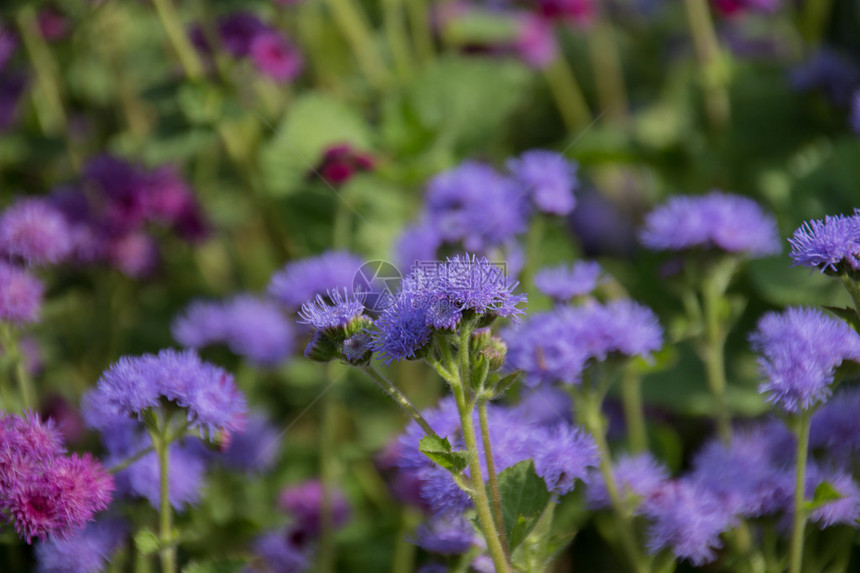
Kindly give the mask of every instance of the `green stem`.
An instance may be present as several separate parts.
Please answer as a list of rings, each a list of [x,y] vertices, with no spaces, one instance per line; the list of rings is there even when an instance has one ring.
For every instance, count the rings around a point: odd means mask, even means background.
[[[359,66],[370,83],[375,87],[381,89],[386,87],[389,82],[389,72],[375,45],[373,36],[369,26],[364,16],[351,0],[325,0],[337,24],[351,46]]]
[[[810,0],[802,4],[802,19],[800,25],[801,34],[806,44],[807,48],[811,51],[817,48],[824,34],[830,16],[832,11],[833,0]]]
[[[534,288],[533,282],[533,278],[539,263],[542,246],[541,240],[544,234],[545,220],[541,214],[538,214],[533,217],[528,229],[526,239],[526,255],[525,264],[521,273],[520,284],[520,288],[527,292],[533,292]]]
[[[320,532],[318,569],[319,573],[329,573],[334,571],[335,559],[335,550],[333,525],[333,492],[336,486],[335,449],[336,406],[337,402],[334,392],[326,392],[322,399],[322,417],[320,431],[320,469],[322,489],[320,512]],[[330,379],[335,380],[329,367]]]
[[[684,0],[689,23],[697,56],[701,69],[704,93],[706,113],[712,128],[718,131],[727,125],[730,115],[730,103],[726,83],[726,64],[716,34],[707,0]]]
[[[411,75],[412,67],[412,57],[406,29],[403,6],[403,0],[384,0],[384,26],[391,53],[397,73],[401,81],[406,82]]]
[[[400,512],[400,517],[397,537],[392,557],[392,573],[410,573],[414,571],[415,550],[416,546],[409,539],[415,528],[422,518],[421,514],[414,508],[407,506],[403,506]]]
[[[611,452],[606,437],[606,430],[600,409],[601,401],[594,391],[586,389],[575,394],[575,402],[580,412],[580,421],[592,435],[597,446],[600,457],[600,468],[611,504],[618,519],[618,532],[623,548],[627,555],[633,570],[637,573],[646,573],[649,569],[637,545],[632,527],[630,512],[624,503],[614,477],[611,460]]]
[[[507,553],[507,542],[504,529],[504,524],[501,499],[496,472],[489,431],[486,400],[478,400],[477,405],[480,429],[486,464],[493,512],[501,544]]]
[[[805,503],[806,466],[808,451],[811,420],[812,414],[809,410],[801,411],[798,421],[797,434],[796,467],[796,477],[794,501],[794,515],[791,542],[789,573],[800,573],[803,556],[803,550],[804,532],[807,514]]]
[[[204,69],[190,41],[180,20],[175,7],[170,0],[153,0],[158,16],[179,59],[185,73],[190,79],[195,80],[201,79],[204,74]]]
[[[415,45],[415,53],[421,61],[426,63],[434,57],[434,44],[431,27],[428,15],[429,11],[426,0],[408,0],[406,4],[411,27],[412,35]]]
[[[155,445],[143,449],[120,462],[110,467],[107,471],[112,474],[118,473],[155,450]],[[173,434],[168,436],[167,443],[169,444],[182,438],[186,433],[189,427],[187,422],[182,426]]]
[[[462,382],[453,388],[463,432],[463,438],[468,457],[472,484],[472,500],[474,504],[480,526],[486,541],[488,550],[492,559],[497,573],[510,573],[511,569],[498,532],[496,528],[487,493],[483,483],[481,466],[480,464],[473,419],[474,402],[466,400]]]
[[[333,249],[340,249],[348,247],[351,234],[351,213],[346,198],[336,195],[341,191],[335,191],[333,199],[336,203],[334,216],[333,229]]]
[[[632,453],[641,453],[647,451],[648,447],[647,434],[641,389],[641,378],[629,368],[625,368],[622,374],[621,383],[621,395],[628,435],[629,446]]]
[[[5,324],[0,327],[0,342],[4,353],[12,365],[19,393],[20,402],[24,410],[28,410],[34,407],[36,403],[31,380],[26,368],[26,358],[21,350],[17,337],[11,325]]]
[[[31,4],[26,4],[18,11],[17,20],[22,40],[36,75],[37,89],[34,96],[38,116],[43,128],[46,133],[57,135],[65,131],[67,124],[67,117],[64,109],[57,66],[56,62],[39,29],[35,7]]]
[[[543,70],[544,75],[552,96],[555,101],[567,129],[573,131],[584,129],[591,123],[592,117],[584,96],[575,75],[562,55],[558,55],[553,62]]]
[[[725,401],[726,381],[724,351],[726,336],[726,328],[720,319],[719,310],[724,292],[722,286],[713,280],[709,280],[702,286],[702,303],[705,325],[705,329],[703,345],[700,350],[702,358],[705,364],[707,380],[715,402],[715,418],[718,434],[725,445],[729,444],[732,438],[731,417]]]
[[[159,470],[159,489],[160,493],[159,514],[159,540],[162,547],[159,552],[162,569],[162,573],[176,573],[176,547],[173,543],[172,508],[169,495],[169,447],[170,443],[169,430],[170,417],[166,414],[159,427],[150,429],[150,436],[158,458]]]
[[[425,434],[429,436],[438,437],[433,429],[417,409],[405,395],[391,382],[371,366],[364,366],[363,371],[375,381],[386,394],[390,397],[424,430]]]
[[[620,124],[628,121],[628,107],[623,70],[613,27],[603,10],[598,9],[597,19],[588,34],[588,41],[597,91],[600,102],[600,109],[604,111],[609,119]]]
[[[860,288],[857,283],[847,274],[841,274],[839,278],[845,288],[848,292],[852,299],[856,311],[860,316]]]

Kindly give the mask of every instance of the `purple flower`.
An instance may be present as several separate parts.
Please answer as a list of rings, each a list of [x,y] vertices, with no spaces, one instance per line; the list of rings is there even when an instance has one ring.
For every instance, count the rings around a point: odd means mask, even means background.
[[[12,71],[0,73],[0,132],[4,131],[10,128],[16,120],[18,111],[18,107],[24,93],[28,87],[29,81],[26,75]]]
[[[349,143],[338,143],[325,148],[321,162],[308,174],[308,178],[312,179],[317,176],[331,186],[340,187],[345,184],[358,172],[371,171],[375,165],[375,159],[369,154],[356,149]]]
[[[851,103],[851,108],[850,125],[854,132],[860,134],[860,89],[854,93]]]
[[[571,395],[560,388],[547,385],[540,385],[535,388],[524,390],[516,407],[517,411],[522,415],[524,419],[539,425],[550,425],[564,421],[570,423],[571,419]]]
[[[774,459],[773,453],[776,449],[775,436],[768,426],[761,426],[734,434],[731,444],[727,445],[718,440],[711,440],[696,456],[690,480],[719,497],[727,510],[733,514],[745,517],[755,517],[772,513],[785,505],[791,498],[794,486],[793,473],[785,471],[785,465]]]
[[[227,448],[219,459],[229,468],[238,470],[255,472],[271,468],[274,464],[280,452],[281,442],[281,432],[262,414],[258,412],[252,412],[248,417],[247,424],[244,430],[231,435]]]
[[[62,213],[45,200],[34,198],[27,198],[16,201],[0,215],[0,252],[10,257],[19,257],[32,264],[55,264],[60,262],[70,254],[71,248],[70,229]]]
[[[751,257],[760,257],[777,253],[780,249],[778,232],[774,218],[764,212],[755,201],[741,196],[714,191],[704,196],[675,196],[656,208],[647,215],[640,239],[645,246],[654,250],[682,250],[694,248],[717,249],[732,253],[741,253]]]
[[[102,374],[95,389],[88,394],[88,423],[99,428],[109,426],[119,416],[131,416],[138,417],[146,410],[157,406],[161,397],[174,401],[180,406],[187,409],[190,425],[208,433],[211,438],[215,433],[240,431],[244,427],[246,407],[244,398],[227,372],[211,364],[203,362],[193,351],[177,352],[173,350],[163,350],[157,355],[145,355],[138,357],[123,357]]]
[[[90,524],[84,529],[71,534],[66,539],[52,538],[35,546],[35,553],[37,562],[36,573],[98,573],[104,570],[111,557],[127,534],[128,526],[124,521],[117,519],[105,519]]]
[[[172,443],[168,450],[168,497],[171,504],[176,510],[183,510],[186,506],[195,504],[199,499],[206,468],[206,461],[197,447],[193,447],[189,440],[188,444]],[[160,470],[159,461],[155,453],[151,452],[120,472],[117,476],[119,486],[127,495],[144,497],[155,508],[160,508]],[[137,447],[130,448],[121,456],[117,456],[116,462],[119,462],[152,444],[148,436],[144,435],[137,440]]]
[[[838,393],[830,400],[813,414],[810,436],[811,447],[825,449],[829,455],[837,459],[847,459],[853,454],[860,452],[860,403],[860,389],[850,388]]]
[[[253,42],[258,36],[268,31],[267,26],[256,16],[248,12],[234,12],[220,19],[218,25],[219,32],[223,46],[230,55],[236,58],[247,57],[250,53]]]
[[[7,26],[0,25],[0,70],[3,69],[16,50],[18,42],[13,32]]]
[[[464,554],[476,543],[477,536],[474,527],[461,515],[442,515],[433,517],[428,521],[418,527],[416,531],[413,543],[425,550],[432,553],[447,554]]]
[[[531,386],[558,381],[567,384],[578,384],[583,370],[591,359],[604,360],[613,353],[629,356],[648,356],[662,346],[662,330],[656,317],[651,310],[632,301],[622,299],[614,301],[606,305],[592,304],[580,307],[563,307],[554,312],[534,315],[523,325],[517,329],[509,329],[502,334],[508,346],[507,363],[510,367],[524,372],[526,384]]]
[[[575,24],[581,26],[588,26],[594,17],[595,7],[592,0],[538,0],[538,9],[545,18],[552,19],[561,19]]]
[[[518,158],[508,160],[507,167],[518,182],[525,187],[538,210],[555,215],[567,215],[574,209],[576,202],[573,191],[579,185],[576,175],[577,165],[559,153],[541,150],[533,150],[525,153]]]
[[[266,300],[261,300],[249,295],[239,295],[226,302],[224,306],[224,312],[227,318],[225,341],[233,352],[248,359],[252,363],[263,366],[273,366],[281,362],[291,354],[293,347],[293,334],[291,326],[276,303]]]
[[[434,227],[426,223],[420,223],[405,229],[398,238],[395,250],[395,259],[401,270],[406,271],[411,271],[416,262],[427,261],[433,261],[437,259],[437,252],[442,243],[442,239]]]
[[[635,456],[622,456],[615,463],[613,469],[613,476],[621,494],[628,503],[633,502],[637,506],[659,490],[668,479],[669,475],[668,469],[662,464],[655,460],[649,452]],[[594,475],[586,491],[588,505],[593,508],[604,508],[609,507],[611,503],[605,482],[599,472],[593,471]]]
[[[750,337],[753,348],[762,354],[758,361],[760,371],[766,381],[759,386],[759,391],[767,396],[767,400],[792,413],[808,409],[817,403],[825,401],[830,395],[835,370],[844,360],[860,361],[860,336],[844,322],[827,316],[817,310],[804,308],[790,308],[782,313],[769,312],[759,320],[757,329]]]
[[[646,498],[642,506],[642,511],[652,522],[648,534],[648,548],[653,554],[667,547],[680,559],[687,559],[696,567],[712,561],[716,558],[715,550],[721,547],[720,534],[734,526],[735,520],[731,512],[718,497],[708,491],[688,481],[676,480],[665,482]]]
[[[321,255],[290,262],[280,271],[273,275],[267,291],[290,310],[297,310],[306,302],[319,294],[323,295],[331,290],[345,288],[351,291],[355,276],[364,263],[361,257],[345,251],[330,251]]]
[[[300,323],[311,325],[317,330],[344,329],[353,321],[364,313],[364,303],[355,295],[350,295],[346,289],[342,291],[335,289],[327,293],[328,301],[318,294],[314,299],[303,304],[299,312]]]
[[[860,488],[849,473],[841,470],[827,469],[811,464],[809,468],[805,489],[805,495],[809,500],[813,497],[815,490],[821,483],[828,482],[841,497],[812,511],[809,517],[810,521],[817,523],[819,528],[822,529],[836,525],[850,525],[856,528],[860,517]]]
[[[375,323],[375,329],[372,334],[372,339],[370,347],[374,352],[379,352],[386,364],[396,361],[414,358],[419,351],[430,341],[432,330],[427,321],[427,312],[420,298],[413,293],[407,292],[401,292],[392,305],[385,309]]]
[[[52,421],[43,422],[32,412],[28,412],[22,417],[0,414],[0,490],[11,491],[23,479],[41,466],[50,464],[57,457],[64,453],[62,438]]]
[[[311,557],[308,546],[303,547],[293,539],[290,531],[283,530],[269,532],[257,539],[254,545],[254,551],[261,561],[262,568],[252,567],[248,571],[258,573],[301,573],[310,569],[311,565]]]
[[[531,67],[538,69],[544,69],[557,58],[558,47],[553,26],[546,20],[529,13],[524,13],[518,17],[518,32],[514,47],[522,60]]]
[[[589,468],[595,467],[600,462],[600,455],[592,437],[581,430],[566,423],[560,423],[554,426],[546,428],[546,439],[540,442],[543,446],[534,450],[534,461],[537,474],[545,480],[550,491],[563,495],[573,490],[576,480],[587,481]]]
[[[839,271],[839,265],[843,263],[854,270],[860,270],[860,217],[856,214],[852,216],[827,216],[822,220],[807,221],[795,231],[789,241],[791,248],[790,255],[795,264],[819,269],[822,273],[826,270]]]
[[[791,71],[790,80],[793,88],[800,91],[808,91],[819,90],[825,93],[828,98],[837,104],[844,105],[849,102],[852,94],[860,84],[860,69],[854,62],[838,52],[828,47],[824,47],[815,52],[807,61]]]
[[[267,76],[278,82],[286,82],[295,78],[300,72],[302,68],[302,59],[296,48],[275,31],[266,31],[255,36],[251,42],[249,50],[249,54],[256,67]]]
[[[465,162],[457,168],[438,174],[429,182],[426,200],[427,223],[433,226],[446,243],[462,243],[466,250],[476,252],[500,245],[527,229],[528,206],[519,185],[514,181],[501,175],[488,165],[475,162]]]
[[[596,261],[582,261],[569,267],[564,265],[552,268],[546,268],[538,272],[534,278],[535,285],[540,291],[558,302],[567,302],[575,297],[589,294],[602,282],[601,267]]]
[[[4,262],[0,261],[0,320],[18,325],[30,324],[38,320],[42,302],[44,288],[39,280],[23,270]]]
[[[315,536],[319,534],[321,525],[321,508],[323,492],[323,485],[319,480],[313,479],[288,487],[282,491],[279,500],[279,507],[295,520],[294,528],[310,535]],[[342,526],[349,520],[350,510],[347,500],[339,490],[331,490],[332,526],[337,528]]]

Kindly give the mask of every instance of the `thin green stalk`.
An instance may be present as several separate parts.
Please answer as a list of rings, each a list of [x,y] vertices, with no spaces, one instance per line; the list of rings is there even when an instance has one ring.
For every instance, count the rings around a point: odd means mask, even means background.
[[[592,435],[597,446],[600,457],[600,468],[611,504],[618,519],[618,532],[623,548],[627,555],[633,570],[637,573],[647,573],[649,568],[636,542],[632,527],[630,513],[624,504],[614,477],[611,460],[611,452],[606,437],[606,429],[600,410],[601,402],[594,391],[587,389],[577,394],[575,402],[580,412],[581,422]]]
[[[591,57],[598,97],[600,101],[600,109],[604,111],[609,119],[617,123],[625,123],[629,118],[627,97],[622,64],[612,24],[603,10],[599,10],[596,21],[589,31],[588,36],[589,51]]]
[[[326,392],[322,399],[322,416],[320,430],[320,473],[322,488],[320,511],[320,536],[317,569],[320,573],[328,573],[333,572],[336,558],[335,553],[333,513],[333,492],[336,486],[335,445],[337,415],[336,411],[337,399],[333,392]],[[330,378],[334,380],[331,371],[329,367]]]
[[[545,223],[544,217],[538,213],[532,220],[527,232],[526,241],[526,255],[524,267],[521,274],[520,281],[520,288],[527,292],[531,292],[534,290],[533,279],[540,259]]]
[[[408,11],[412,35],[415,46],[415,52],[419,60],[425,63],[433,59],[434,55],[434,44],[429,17],[429,10],[426,0],[408,0],[406,4]]]
[[[377,371],[371,366],[364,366],[363,371],[375,381],[386,394],[390,397],[424,430],[425,434],[429,436],[438,437],[434,430],[407,397],[391,382]]]
[[[802,4],[802,13],[800,25],[801,34],[806,44],[807,49],[811,51],[818,47],[825,32],[827,24],[832,12],[833,0],[810,0]]]
[[[337,196],[338,191],[334,191],[335,195],[334,199],[336,203],[334,216],[333,229],[333,249],[339,249],[349,247],[349,239],[351,235],[351,212],[348,204],[345,198]]]
[[[690,28],[698,60],[701,68],[706,112],[712,128],[720,130],[726,126],[730,117],[730,103],[726,85],[727,77],[726,63],[719,44],[707,0],[684,0]]]
[[[702,294],[702,303],[705,329],[703,345],[700,351],[706,370],[706,375],[715,403],[715,418],[718,434],[724,444],[729,444],[732,438],[731,417],[725,401],[726,381],[724,351],[726,336],[726,329],[719,317],[719,309],[724,291],[716,281],[708,281],[703,285]]]
[[[17,337],[11,326],[7,324],[0,327],[0,343],[2,343],[3,352],[11,362],[18,389],[20,401],[23,409],[28,410],[34,407],[36,403],[31,380],[26,368],[26,358],[21,350]]]
[[[803,550],[804,532],[807,515],[805,504],[806,469],[812,412],[805,410],[799,415],[797,431],[796,468],[796,477],[794,501],[794,514],[791,540],[790,561],[789,573],[800,573],[803,556]]]
[[[495,525],[493,516],[486,490],[483,484],[481,465],[480,465],[473,419],[474,402],[466,400],[462,383],[453,388],[463,432],[463,438],[469,462],[472,484],[472,500],[474,504],[480,526],[486,540],[488,550],[492,559],[497,573],[511,573],[509,562]],[[469,378],[461,378],[461,382]]]
[[[396,71],[401,81],[406,82],[412,74],[412,55],[405,24],[403,0],[383,0],[384,8],[384,27]]]
[[[486,400],[478,400],[477,405],[479,420],[479,424],[487,470],[488,478],[488,484],[490,489],[492,508],[495,520],[495,524],[498,531],[501,544],[507,553],[508,547],[504,529],[504,524],[501,499],[496,472],[489,431]]]
[[[176,547],[173,542],[172,508],[169,495],[169,426],[170,418],[166,415],[159,428],[151,429],[150,434],[158,459],[159,469],[159,489],[160,493],[159,514],[159,541],[162,547],[159,551],[159,555],[162,567],[162,573],[176,573]]]
[[[647,451],[648,447],[647,430],[644,414],[644,410],[641,389],[641,377],[627,367],[622,373],[621,382],[621,395],[628,435],[629,446],[632,453],[641,453]]]
[[[197,80],[202,78],[204,74],[204,69],[190,41],[180,20],[175,7],[170,0],[153,0],[158,16],[179,59],[185,73],[190,79]]]
[[[415,555],[416,545],[409,539],[415,528],[422,518],[421,514],[415,508],[408,506],[402,506],[400,513],[400,517],[398,529],[398,534],[395,543],[395,547],[392,556],[392,573],[412,573],[415,568]]]
[[[390,78],[389,71],[375,44],[372,32],[364,16],[357,6],[350,0],[325,0],[337,24],[351,46],[359,66],[367,79],[375,87],[381,89],[386,87],[389,83]]]
[[[577,131],[585,128],[592,122],[592,117],[584,96],[574,73],[563,56],[559,54],[553,62],[543,69],[543,72],[552,96],[555,101],[566,127],[570,131]]]
[[[155,445],[143,449],[129,457],[107,469],[108,473],[115,474],[125,469],[151,452],[155,451]],[[189,426],[187,422],[173,434],[168,436],[167,442],[169,444],[182,438],[187,431]]]
[[[17,12],[17,21],[23,43],[35,72],[37,89],[34,95],[37,113],[39,119],[45,132],[54,135],[60,134],[66,130],[67,122],[67,117],[64,109],[57,64],[39,29],[35,7],[31,4],[26,4]]]

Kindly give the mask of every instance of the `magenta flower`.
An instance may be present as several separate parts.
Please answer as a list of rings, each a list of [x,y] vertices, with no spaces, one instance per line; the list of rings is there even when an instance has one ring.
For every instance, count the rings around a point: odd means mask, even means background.
[[[273,31],[267,31],[256,36],[251,43],[250,50],[250,56],[256,67],[264,74],[274,80],[282,83],[294,79],[301,71],[303,64],[302,57],[294,46],[278,33]]]

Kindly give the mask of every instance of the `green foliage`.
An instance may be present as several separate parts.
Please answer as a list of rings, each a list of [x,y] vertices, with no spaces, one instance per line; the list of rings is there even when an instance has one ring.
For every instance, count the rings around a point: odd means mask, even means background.
[[[467,453],[460,451],[453,451],[447,438],[440,438],[437,436],[424,436],[421,440],[419,446],[421,452],[440,466],[455,475],[459,475],[468,465]]]
[[[514,551],[536,525],[550,500],[550,493],[547,489],[545,481],[536,473],[532,459],[518,463],[500,472],[498,476],[498,482],[504,528],[509,547]]]

